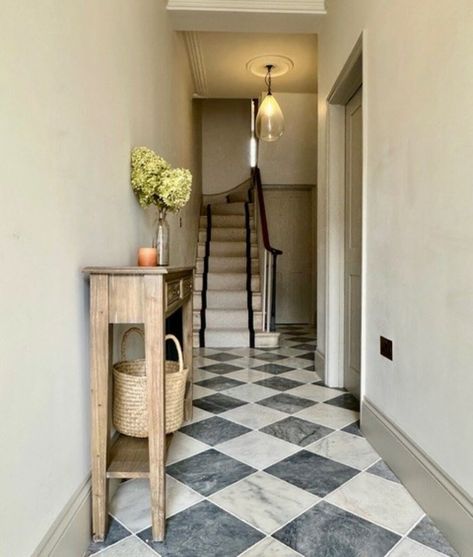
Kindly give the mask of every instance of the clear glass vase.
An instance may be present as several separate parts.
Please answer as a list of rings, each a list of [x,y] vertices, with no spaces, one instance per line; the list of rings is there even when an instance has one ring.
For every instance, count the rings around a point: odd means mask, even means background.
[[[169,225],[166,219],[166,210],[158,210],[158,214],[157,218],[155,236],[154,235],[153,245],[157,250],[157,266],[165,266],[169,265],[169,240],[170,230]]]

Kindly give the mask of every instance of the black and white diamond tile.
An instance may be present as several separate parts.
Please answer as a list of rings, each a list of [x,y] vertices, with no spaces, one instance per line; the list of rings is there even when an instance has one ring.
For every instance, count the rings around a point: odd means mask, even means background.
[[[110,529],[104,544],[91,544],[88,554],[106,557],[376,557],[458,557],[434,524],[428,519],[386,464],[379,457],[360,431],[358,401],[344,390],[327,388],[315,371],[313,358],[316,345],[314,330],[302,325],[286,325],[280,329],[282,346],[278,349],[196,349],[194,364],[194,417],[175,433],[167,455],[166,538],[162,543],[152,543],[149,482],[145,479],[127,480],[120,485],[110,504]]]

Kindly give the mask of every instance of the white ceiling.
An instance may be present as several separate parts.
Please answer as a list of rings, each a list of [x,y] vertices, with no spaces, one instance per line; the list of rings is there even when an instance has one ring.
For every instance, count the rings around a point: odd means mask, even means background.
[[[249,60],[262,55],[282,55],[290,58],[294,64],[294,69],[285,75],[273,79],[273,91],[278,92],[289,92],[308,93],[317,91],[317,49],[316,36],[312,34],[294,34],[199,32],[185,32],[186,41],[194,80],[196,95],[208,98],[250,98],[258,96],[265,88],[264,79],[254,76],[245,68]]]

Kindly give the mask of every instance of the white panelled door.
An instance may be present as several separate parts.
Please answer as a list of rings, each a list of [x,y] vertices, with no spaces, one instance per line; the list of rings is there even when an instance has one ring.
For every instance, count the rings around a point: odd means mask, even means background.
[[[360,396],[361,342],[361,280],[362,218],[362,90],[361,87],[348,103],[346,107],[346,132],[345,143],[346,147],[345,170],[345,302],[345,329],[344,383],[346,388],[356,396]]]

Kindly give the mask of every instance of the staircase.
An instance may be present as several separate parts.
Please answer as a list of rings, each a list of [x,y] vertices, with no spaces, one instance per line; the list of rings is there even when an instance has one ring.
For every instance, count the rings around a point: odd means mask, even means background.
[[[277,346],[277,340],[274,334],[262,332],[263,322],[261,286],[258,247],[253,204],[245,200],[249,194],[245,193],[230,196],[230,202],[213,204],[206,207],[206,214],[201,216],[194,288],[194,347],[230,347]]]

